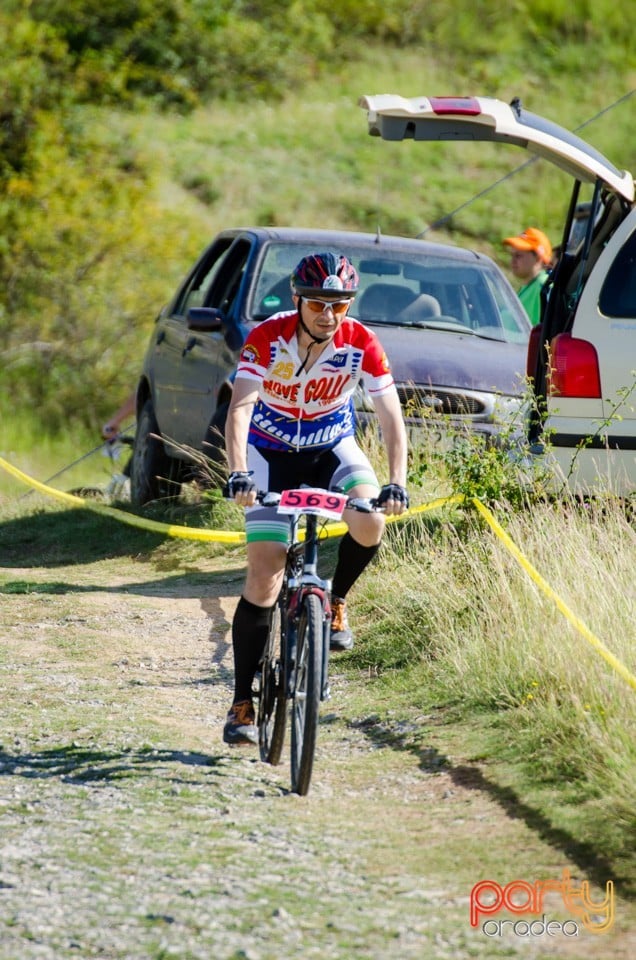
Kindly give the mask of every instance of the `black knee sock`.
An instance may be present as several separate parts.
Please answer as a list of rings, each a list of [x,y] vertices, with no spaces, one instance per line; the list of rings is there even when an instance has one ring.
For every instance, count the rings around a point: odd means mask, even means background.
[[[378,551],[380,545],[364,546],[360,544],[347,532],[343,537],[340,544],[337,563],[332,584],[332,592],[334,596],[344,599],[348,591],[359,577]]]
[[[262,607],[251,603],[241,596],[234,615],[232,626],[232,637],[234,657],[235,679],[234,702],[251,699],[253,679],[267,640],[273,607]]]

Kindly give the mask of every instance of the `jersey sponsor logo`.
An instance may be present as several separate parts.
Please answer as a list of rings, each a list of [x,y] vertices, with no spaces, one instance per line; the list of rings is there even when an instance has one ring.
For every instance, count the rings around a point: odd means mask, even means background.
[[[324,404],[331,402],[338,398],[342,393],[345,386],[351,378],[349,374],[342,374],[335,377],[326,376],[311,380],[306,384],[304,394],[304,401],[307,403],[319,401]]]
[[[348,357],[345,352],[341,352],[323,362],[322,366],[326,368],[333,368],[337,369],[342,367],[346,365]]]
[[[292,403],[296,403],[298,398],[298,394],[300,387],[300,383],[295,383],[291,384],[285,383],[281,383],[276,380],[271,379],[263,381],[263,388],[265,392],[273,396],[290,401]]]
[[[245,362],[258,364],[260,360],[259,352],[253,344],[246,344],[243,348],[240,359]]]

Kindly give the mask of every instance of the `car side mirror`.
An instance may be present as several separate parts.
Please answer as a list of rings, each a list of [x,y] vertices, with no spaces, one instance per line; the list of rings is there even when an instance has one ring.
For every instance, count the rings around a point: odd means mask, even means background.
[[[226,343],[231,351],[235,352],[241,349],[246,338],[248,330],[244,325],[232,323],[227,325],[224,330],[224,338]]]
[[[187,312],[187,321],[188,329],[203,332],[218,332],[222,330],[225,322],[225,316],[222,310],[218,308],[196,307],[190,307]]]
[[[221,308],[191,307],[187,313],[187,321],[188,329],[201,332],[222,332],[225,341],[230,350],[234,352],[240,350],[248,333],[246,326],[228,320]]]

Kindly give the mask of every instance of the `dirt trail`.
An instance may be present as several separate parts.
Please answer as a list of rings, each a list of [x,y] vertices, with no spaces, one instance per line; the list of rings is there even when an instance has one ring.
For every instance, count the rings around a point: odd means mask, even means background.
[[[214,562],[177,573],[129,559],[58,568],[0,569],[0,678],[4,692],[0,741],[0,960],[91,958],[210,960],[284,960],[299,957],[323,960],[528,957],[627,960],[636,955],[634,906],[617,902],[614,930],[595,937],[580,922],[577,937],[559,894],[546,899],[545,918],[563,923],[562,931],[525,936],[526,928],[470,928],[469,893],[478,880],[559,880],[567,867],[578,880],[586,879],[533,809],[496,782],[486,768],[465,758],[457,735],[452,755],[435,717],[402,714],[376,701],[366,679],[348,680],[333,660],[333,698],[323,709],[314,779],[308,798],[290,795],[287,753],[277,769],[260,763],[250,749],[225,748],[220,734],[231,691],[230,623],[241,582],[241,569],[221,570]]]

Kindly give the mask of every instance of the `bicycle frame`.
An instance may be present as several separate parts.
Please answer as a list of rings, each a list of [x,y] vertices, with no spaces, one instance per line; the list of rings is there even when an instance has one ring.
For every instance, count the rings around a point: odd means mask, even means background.
[[[318,577],[318,524],[317,517],[310,513],[306,514],[306,526],[304,543],[298,539],[300,513],[291,518],[291,541],[288,547],[284,579],[282,589],[285,620],[284,626],[287,643],[286,672],[286,693],[288,697],[293,696],[292,688],[294,671],[296,630],[304,597],[308,594],[314,594],[319,597],[323,611],[323,639],[321,693],[321,701],[329,698],[328,670],[331,615],[330,595],[332,582]]]
[[[290,541],[287,549],[283,579],[264,652],[257,687],[260,758],[275,765],[280,761],[287,721],[287,705],[291,703],[291,757],[292,789],[303,796],[308,790],[312,771],[319,717],[319,704],[330,697],[328,674],[332,614],[330,601],[331,581],[318,575],[319,519],[340,518],[345,505],[369,513],[375,508],[374,501],[351,498],[312,487],[273,493],[258,493],[259,502],[277,508],[288,515],[290,524]],[[304,542],[299,538],[300,516],[306,517]]]

